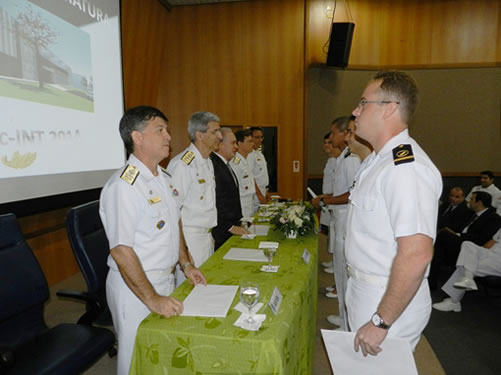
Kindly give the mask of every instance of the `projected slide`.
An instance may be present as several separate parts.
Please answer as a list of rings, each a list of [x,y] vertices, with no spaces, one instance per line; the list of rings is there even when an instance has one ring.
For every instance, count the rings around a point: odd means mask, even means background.
[[[123,111],[123,103],[120,36],[119,0],[1,0],[0,5],[0,110],[2,114],[0,129],[0,178],[11,178],[118,169],[124,162],[123,146],[118,133],[118,124]]]

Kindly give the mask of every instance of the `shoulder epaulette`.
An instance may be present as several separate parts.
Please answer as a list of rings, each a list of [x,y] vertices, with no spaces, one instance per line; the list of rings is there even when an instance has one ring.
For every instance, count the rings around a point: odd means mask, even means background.
[[[415,160],[413,153],[412,148],[410,144],[401,144],[393,149],[393,160],[395,165],[399,165],[401,164],[414,162]]]
[[[238,165],[239,164],[241,160],[240,158],[235,156],[233,160],[234,164]]]
[[[129,184],[132,185],[134,184],[136,180],[140,173],[136,166],[132,165],[127,165],[125,169],[120,176],[120,178]]]
[[[344,158],[346,158],[350,156],[351,155],[351,151],[349,151],[345,154]]]
[[[191,151],[187,150],[185,153],[181,158],[182,161],[188,165],[190,165],[193,160],[194,160],[195,156],[195,154]]]

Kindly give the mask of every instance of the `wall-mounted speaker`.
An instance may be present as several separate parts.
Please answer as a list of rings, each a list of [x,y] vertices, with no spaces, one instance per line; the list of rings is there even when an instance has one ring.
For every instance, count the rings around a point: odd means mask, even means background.
[[[337,22],[333,24],[332,22],[330,39],[326,65],[335,67],[346,68],[349,58],[355,24],[350,22]]]

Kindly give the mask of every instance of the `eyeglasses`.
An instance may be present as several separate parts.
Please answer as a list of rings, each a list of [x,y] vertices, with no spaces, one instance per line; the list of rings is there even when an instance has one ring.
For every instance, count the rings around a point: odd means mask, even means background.
[[[369,100],[361,99],[358,105],[359,108],[364,108],[365,105],[371,103],[382,104],[386,104],[393,103],[400,104],[400,102],[399,101],[383,100]]]

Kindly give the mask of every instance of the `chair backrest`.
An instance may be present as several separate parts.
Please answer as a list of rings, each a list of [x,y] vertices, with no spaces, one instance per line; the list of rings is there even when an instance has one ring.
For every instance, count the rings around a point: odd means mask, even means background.
[[[70,209],[67,215],[66,222],[67,233],[75,256],[87,284],[88,292],[92,295],[104,294],[107,274],[109,269],[107,265],[107,258],[109,254],[109,245],[99,213],[99,201],[96,200]]]
[[[0,346],[15,348],[33,337],[47,328],[43,318],[43,309],[45,301],[49,299],[49,290],[45,277],[38,261],[23,236],[14,214],[0,215]]]

